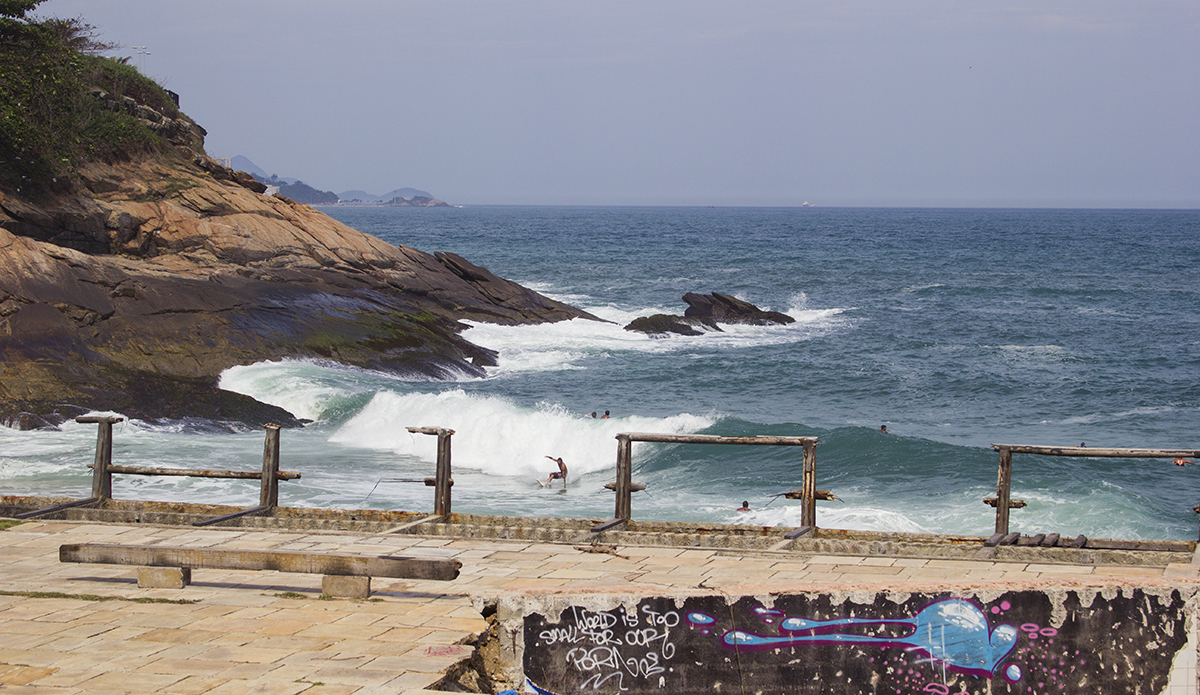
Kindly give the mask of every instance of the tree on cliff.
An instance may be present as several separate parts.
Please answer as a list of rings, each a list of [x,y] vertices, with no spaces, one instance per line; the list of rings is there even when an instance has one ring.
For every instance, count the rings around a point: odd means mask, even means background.
[[[168,118],[179,118],[178,110],[163,89],[123,61],[97,55],[115,46],[97,40],[97,29],[78,19],[30,19],[27,14],[43,0],[0,0],[0,186],[10,191],[33,196],[72,189],[77,168],[88,161],[115,161],[166,149],[167,142],[126,104],[126,97]]]
[[[25,15],[44,0],[0,0],[0,16],[13,19],[24,19]]]

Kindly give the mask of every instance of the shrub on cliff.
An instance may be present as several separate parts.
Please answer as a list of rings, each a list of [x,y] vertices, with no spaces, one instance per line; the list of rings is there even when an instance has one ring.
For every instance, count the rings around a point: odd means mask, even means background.
[[[114,161],[167,149],[168,143],[127,110],[115,107],[129,97],[167,116],[179,118],[178,109],[163,89],[122,60],[101,57],[97,54],[114,46],[97,41],[95,28],[78,19],[31,19],[25,15],[44,0],[0,0],[0,187],[30,197],[71,188],[74,169],[83,162],[99,160]],[[91,93],[96,86],[104,90],[102,99]]]

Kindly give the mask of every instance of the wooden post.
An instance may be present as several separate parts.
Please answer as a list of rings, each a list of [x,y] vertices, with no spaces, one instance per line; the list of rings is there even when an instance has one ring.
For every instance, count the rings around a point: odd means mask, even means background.
[[[436,465],[436,477],[432,479],[435,490],[435,515],[448,518],[451,513],[451,490],[453,483],[451,472],[451,436],[456,433],[452,429],[432,427],[407,427],[408,432],[432,435],[436,435],[438,439]],[[426,485],[430,484],[427,477]]]
[[[93,467],[92,496],[102,502],[112,498],[112,474],[110,470],[112,457],[112,423],[123,421],[123,418],[104,416],[84,416],[76,418],[76,422],[87,424],[94,423],[98,424],[97,441]]]
[[[1012,449],[1002,448],[999,451],[999,462],[997,492],[996,515],[995,533],[1008,535],[1009,531],[1009,521],[1011,494]]]
[[[451,513],[451,437],[454,431],[446,429],[439,429],[437,433],[438,441],[435,490],[435,505],[434,514],[439,516],[448,517]]]
[[[631,520],[631,455],[632,445],[630,436],[626,434],[617,434],[618,443],[616,479],[614,519]]]
[[[278,507],[280,450],[280,426],[276,424],[267,424],[263,426],[266,431],[264,446],[260,493],[260,507]]]
[[[815,441],[806,441],[803,445],[803,481],[802,486],[803,492],[801,526],[816,527],[816,502],[815,457]]]

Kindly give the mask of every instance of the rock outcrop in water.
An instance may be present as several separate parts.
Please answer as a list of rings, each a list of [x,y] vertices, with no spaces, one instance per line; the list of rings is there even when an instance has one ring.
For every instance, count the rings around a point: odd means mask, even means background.
[[[707,295],[688,293],[682,299],[689,305],[683,317],[661,314],[637,318],[623,328],[629,331],[643,332],[655,337],[665,337],[671,333],[683,335],[699,335],[706,331],[721,331],[719,324],[779,325],[792,323],[796,320],[783,313],[763,310],[750,303],[725,294],[715,293]]]
[[[684,315],[684,317],[710,321],[714,323],[759,325],[776,325],[793,323],[795,319],[781,312],[765,311],[750,303],[725,294],[715,293],[704,295],[688,293],[682,298],[689,306]]]
[[[146,419],[197,417],[254,424],[266,422],[297,423],[286,411],[217,388],[219,373],[232,366],[285,358],[315,358],[395,373],[441,378],[460,373],[477,374],[495,362],[495,353],[462,339],[463,320],[509,324],[552,322],[590,315],[499,277],[451,253],[432,254],[390,244],[346,226],[308,206],[262,194],[263,186],[244,172],[234,172],[182,146],[177,154],[115,164],[93,163],[80,168],[75,192],[35,203],[0,190],[0,413],[13,425],[53,424],[55,411],[71,416],[80,408],[111,410]]]

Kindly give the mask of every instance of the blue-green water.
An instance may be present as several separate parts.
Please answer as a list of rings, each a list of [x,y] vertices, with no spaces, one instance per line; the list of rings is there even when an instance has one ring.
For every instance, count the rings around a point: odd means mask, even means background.
[[[431,490],[386,479],[431,475],[435,439],[407,434],[406,425],[453,427],[456,512],[610,517],[617,431],[817,435],[817,485],[844,500],[819,504],[820,526],[987,534],[995,515],[980,499],[995,492],[997,457],[990,443],[1200,448],[1200,279],[1200,211],[613,208],[488,207],[439,209],[325,208],[330,215],[368,233],[422,250],[455,252],[497,273],[610,320],[524,327],[473,326],[465,337],[500,352],[500,365],[485,379],[414,382],[332,365],[291,362],[236,368],[225,375],[225,385],[318,421],[305,431],[283,433],[283,466],[305,477],[282,487],[284,505],[430,509]],[[1195,539],[1200,467],[1179,468],[1163,460],[1016,456],[1013,493],[1030,506],[1013,512],[1013,530],[1114,537]],[[797,525],[798,503],[771,496],[800,486],[800,451],[787,447],[653,446],[635,448],[635,480],[650,486],[634,498],[634,518]],[[84,494],[94,435],[92,427],[70,426],[61,433],[0,432],[0,485],[16,494]],[[185,466],[254,467],[262,434],[205,435],[128,422],[116,431],[116,458]],[[781,327],[728,326],[723,333],[654,339],[620,329],[637,315],[684,312],[683,293],[725,292],[798,319]],[[253,503],[258,492],[246,483],[117,478],[117,496]],[[543,456],[563,456],[572,469],[567,491],[535,485],[554,468]],[[609,421],[586,416],[609,409]],[[734,512],[744,499],[754,511]]]

